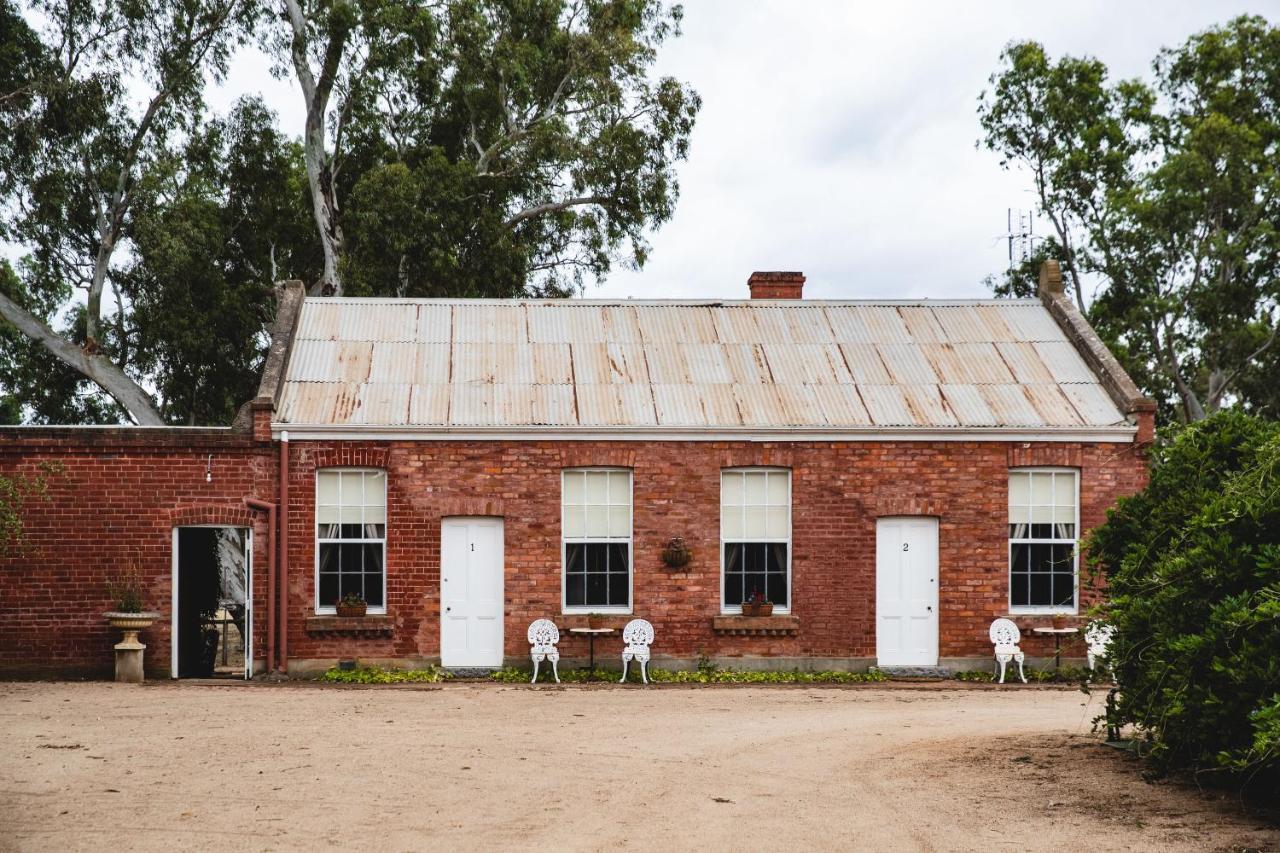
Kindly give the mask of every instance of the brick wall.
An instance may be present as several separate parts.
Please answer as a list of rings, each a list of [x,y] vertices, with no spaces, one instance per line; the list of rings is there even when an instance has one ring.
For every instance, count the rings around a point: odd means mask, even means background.
[[[875,523],[881,515],[925,514],[940,518],[940,656],[985,658],[991,649],[985,635],[991,618],[1007,613],[1007,472],[1010,466],[1065,465],[1081,469],[1081,521],[1085,531],[1101,522],[1114,499],[1142,488],[1146,464],[1131,444],[1011,444],[992,442],[902,442],[766,444],[691,442],[393,442],[370,444],[294,442],[291,449],[290,582],[290,658],[434,659],[439,653],[440,519],[454,515],[505,516],[506,602],[505,639],[508,656],[527,654],[524,632],[530,620],[548,615],[561,623],[560,470],[577,466],[622,466],[634,473],[634,613],[653,622],[658,636],[654,652],[672,656],[872,658],[875,653]],[[317,468],[338,464],[375,464],[388,470],[387,607],[396,628],[389,637],[358,637],[306,631],[314,597],[314,476]],[[719,612],[719,498],[722,467],[777,465],[793,470],[793,611],[801,621],[795,636],[721,636],[712,631],[711,619]],[[660,550],[674,536],[682,536],[695,555],[688,566],[676,572],[662,564]],[[1032,655],[1051,653],[1051,643],[1028,635],[1023,647]],[[561,648],[566,656],[585,654],[585,641],[565,636]],[[1049,619],[1022,617],[1025,629]],[[1084,590],[1085,605],[1096,599],[1096,591]]]
[[[265,445],[256,445],[243,436],[219,430],[48,429],[0,429],[0,474],[37,474],[42,461],[58,462],[63,473],[48,477],[48,501],[33,500],[24,512],[25,548],[0,560],[0,671],[8,675],[110,676],[114,665],[112,645],[120,639],[119,632],[109,628],[101,615],[112,608],[106,585],[131,560],[136,562],[148,588],[146,606],[166,615],[141,636],[147,646],[146,665],[150,675],[168,676],[170,663],[172,529],[179,524],[252,524],[254,531],[255,601],[266,601],[266,519],[248,512],[242,500],[247,495],[274,500],[275,472]],[[255,622],[255,649],[263,655],[265,608]],[[213,481],[206,484],[205,469],[211,453]]]
[[[940,519],[940,652],[943,657],[986,657],[986,625],[1007,610],[1006,479],[1009,466],[1064,465],[1081,469],[1081,521],[1085,530],[1101,522],[1114,499],[1142,488],[1147,474],[1142,456],[1129,444],[1012,444],[995,442],[739,443],[689,442],[420,442],[330,443],[294,441],[290,452],[289,652],[291,659],[320,661],[349,657],[405,661],[439,657],[440,519],[455,515],[497,515],[506,518],[506,654],[516,658],[528,653],[523,634],[531,619],[560,616],[560,470],[568,466],[622,466],[634,471],[634,612],[654,622],[658,637],[654,653],[671,656],[872,658],[875,653],[875,520],[884,515],[930,514]],[[167,616],[143,634],[151,673],[169,673],[172,530],[176,524],[252,524],[255,532],[255,650],[260,659],[265,650],[267,535],[265,518],[245,511],[244,496],[276,501],[276,447],[227,431],[63,430],[0,430],[0,474],[35,473],[43,460],[57,460],[64,473],[49,480],[49,502],[34,501],[25,512],[27,548],[0,561],[0,671],[11,674],[109,675],[115,636],[100,615],[110,607],[105,583],[127,559],[136,560],[149,585],[148,605]],[[801,624],[795,636],[719,636],[710,622],[719,611],[719,496],[721,467],[776,465],[793,470],[793,610]],[[388,612],[395,629],[387,636],[308,631],[314,600],[314,475],[317,467],[364,464],[388,469]],[[671,537],[682,536],[695,555],[687,568],[673,571],[660,561],[661,548]],[[579,639],[566,637],[561,649],[569,657],[585,653]],[[1024,647],[1032,655],[1048,653],[1049,645],[1028,635]],[[213,453],[213,483],[204,482],[206,458]]]

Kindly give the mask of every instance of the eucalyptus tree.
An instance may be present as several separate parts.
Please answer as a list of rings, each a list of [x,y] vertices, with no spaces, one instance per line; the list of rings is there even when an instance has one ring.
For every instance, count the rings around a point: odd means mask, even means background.
[[[282,67],[298,79],[307,113],[303,142],[313,208],[324,256],[323,272],[312,292],[418,295],[568,293],[607,273],[615,262],[642,266],[647,256],[646,231],[670,218],[678,191],[674,164],[685,157],[700,98],[686,84],[651,75],[657,49],[678,31],[682,11],[653,0],[461,0],[438,4],[407,4],[378,0],[282,0],[282,25],[271,42]]]
[[[0,236],[24,250],[20,287],[0,291],[0,317],[49,355],[103,389],[137,424],[163,424],[161,410],[130,364],[134,354],[126,324],[127,307],[119,288],[117,260],[134,212],[137,189],[203,115],[205,80],[224,74],[233,51],[245,38],[257,10],[248,0],[35,0],[21,10],[4,0],[1,51],[17,60],[0,71],[0,126]],[[54,307],[67,306],[76,290],[83,291],[83,308],[70,308],[71,322],[57,330]]]
[[[1280,31],[1259,17],[1242,17],[1195,35],[1180,47],[1163,50],[1153,64],[1153,84],[1138,80],[1111,82],[1106,67],[1096,59],[1065,57],[1053,62],[1038,43],[1012,43],[978,108],[986,146],[1029,174],[1041,211],[1054,227],[1053,252],[1062,260],[1078,302],[1147,392],[1159,400],[1166,416],[1193,422],[1231,403],[1272,414],[1280,413],[1280,383],[1273,381],[1280,364],[1280,171]],[[1085,282],[1091,278],[1100,283],[1092,303],[1085,296]]]

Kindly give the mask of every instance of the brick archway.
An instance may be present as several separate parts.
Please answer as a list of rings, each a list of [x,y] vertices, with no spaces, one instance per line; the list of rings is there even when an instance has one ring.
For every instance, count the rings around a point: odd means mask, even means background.
[[[196,506],[182,506],[171,509],[169,514],[171,526],[206,525],[221,525],[241,527],[252,527],[254,522],[254,514],[244,506],[230,505],[198,505]]]

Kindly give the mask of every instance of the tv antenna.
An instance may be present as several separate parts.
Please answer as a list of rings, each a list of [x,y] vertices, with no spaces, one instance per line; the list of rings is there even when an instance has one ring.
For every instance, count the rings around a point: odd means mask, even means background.
[[[1034,252],[1034,242],[1042,238],[1034,234],[1034,212],[1027,210],[1018,210],[1007,208],[1007,232],[1008,256],[1009,270],[1012,271],[1016,263],[1021,264],[1030,259]]]

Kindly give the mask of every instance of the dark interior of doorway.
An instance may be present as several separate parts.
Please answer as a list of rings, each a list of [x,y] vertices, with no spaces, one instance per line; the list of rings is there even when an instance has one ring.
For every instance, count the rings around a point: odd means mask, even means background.
[[[177,674],[181,678],[244,677],[245,634],[246,627],[244,544],[245,531],[237,528],[193,528],[178,528]]]

